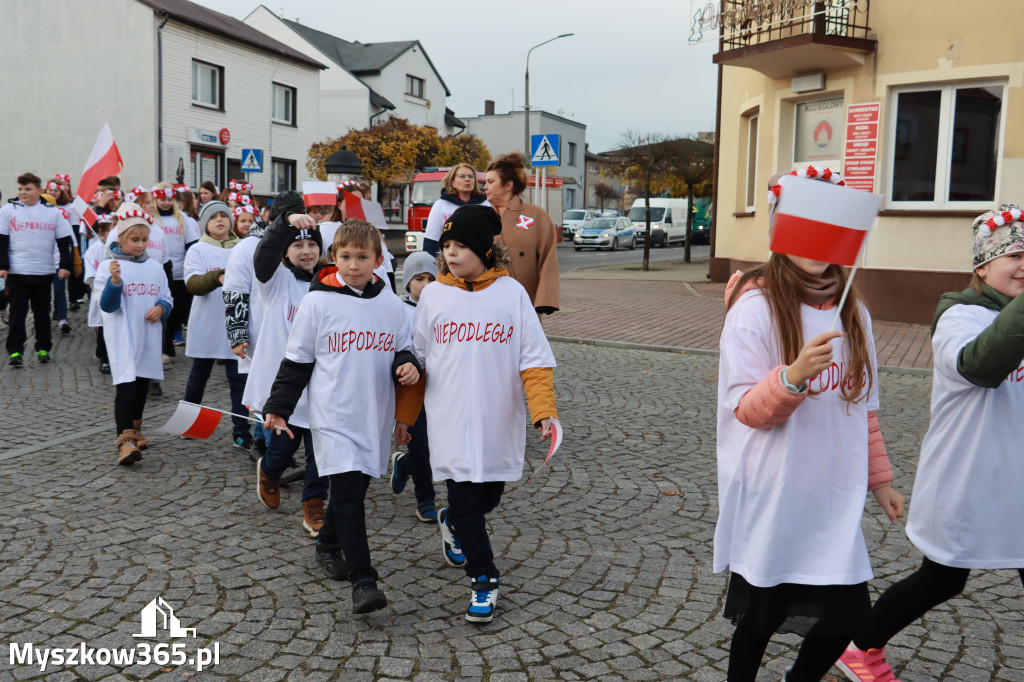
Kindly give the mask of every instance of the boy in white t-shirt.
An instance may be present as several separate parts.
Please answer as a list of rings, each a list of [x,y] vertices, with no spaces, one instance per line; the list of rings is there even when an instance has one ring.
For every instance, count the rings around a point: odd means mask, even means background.
[[[330,495],[326,517],[317,539],[316,556],[329,578],[352,580],[354,615],[382,609],[389,603],[377,584],[378,575],[371,562],[365,519],[365,494],[371,479],[386,473],[392,427],[397,417],[396,441],[408,443],[407,425],[415,422],[419,409],[418,389],[419,369],[411,351],[411,326],[402,302],[387,289],[386,281],[372,272],[381,264],[380,233],[369,222],[352,220],[342,225],[335,233],[332,252],[336,265],[321,268],[296,312],[280,369],[264,407],[265,428],[293,435],[287,424],[304,389],[308,386],[308,417],[319,475],[330,478]],[[292,213],[279,218],[297,229],[316,230],[316,222],[308,214]]]
[[[505,269],[510,261],[504,245],[493,238],[501,232],[501,222],[493,207],[468,205],[458,208],[445,224],[440,239],[442,254],[437,281],[424,287],[416,311],[413,346],[427,376],[425,399],[434,480],[445,480],[449,506],[437,512],[444,560],[451,566],[463,566],[471,582],[471,601],[465,616],[471,622],[491,622],[497,601],[499,577],[486,528],[485,515],[497,507],[506,482],[521,479],[524,463],[525,441],[523,394],[525,388],[530,410],[530,420],[546,440],[551,435],[550,418],[557,417],[552,377],[555,360],[527,292]],[[396,428],[396,441],[406,433],[401,422]]]
[[[35,329],[35,349],[39,363],[50,363],[51,338],[50,315],[52,284],[55,271],[60,279],[65,280],[71,275],[73,236],[70,225],[58,208],[41,202],[41,179],[33,173],[28,172],[18,176],[18,201],[4,205],[0,210],[0,278],[5,278],[10,306],[10,319],[6,347],[11,367],[23,366],[24,345],[27,338],[26,319],[30,303],[33,311]],[[57,245],[59,265],[55,268],[54,249]]]

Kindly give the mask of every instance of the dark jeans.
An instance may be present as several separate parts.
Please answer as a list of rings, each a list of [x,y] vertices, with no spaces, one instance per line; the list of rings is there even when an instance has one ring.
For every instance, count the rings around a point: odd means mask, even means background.
[[[34,316],[35,336],[35,350],[50,351],[52,347],[50,314],[51,296],[53,275],[27,275],[9,274],[7,278],[7,289],[10,302],[10,324],[6,344],[8,354],[24,352],[24,347],[27,336],[26,324],[28,311],[30,305]]]
[[[125,430],[134,428],[133,422],[142,419],[149,388],[150,378],[138,378],[134,381],[115,385],[115,422],[118,435]]]
[[[499,578],[499,572],[494,563],[494,558],[486,528],[485,515],[498,506],[505,486],[505,482],[491,482],[477,483],[446,480],[448,495],[448,510],[447,517],[453,526],[466,558],[465,569],[467,576],[474,580],[482,575],[492,578]]]
[[[97,359],[104,363],[109,363],[109,361],[102,327],[98,327],[96,330],[96,344],[95,355]]]
[[[61,279],[55,274],[52,278],[54,312],[58,320],[62,320],[67,319],[68,306],[67,289],[67,281]]]
[[[184,281],[169,278],[169,287],[171,291],[173,302],[172,310],[165,320],[163,332],[163,353],[173,358],[176,354],[173,339],[174,333],[181,331],[182,325],[187,323],[192,300],[192,295],[188,292]]]
[[[201,405],[207,382],[210,376],[216,360],[212,358],[194,358],[193,363],[186,386],[184,400]],[[223,360],[230,391],[232,412],[239,415],[248,415],[248,411],[242,401],[243,392],[245,387],[246,375],[239,373],[237,360]],[[232,416],[232,432],[236,435],[250,432],[250,421],[242,417]]]
[[[318,544],[327,550],[334,551],[341,549],[349,569],[350,580],[353,584],[364,579],[378,580],[378,573],[372,566],[367,536],[365,518],[365,496],[371,477],[358,471],[330,475],[330,496],[325,515],[325,521],[318,538]]]
[[[413,479],[417,504],[426,502],[435,503],[435,493],[429,456],[429,446],[427,436],[427,426],[425,409],[421,411],[416,421],[409,431],[412,439],[408,445],[408,456],[401,460],[400,474],[411,475]]]
[[[291,438],[283,431],[278,435],[271,430],[267,452],[261,459],[260,466],[264,474],[276,479],[280,478],[291,464],[300,444],[304,444],[306,459],[304,484],[302,502],[312,499],[326,499],[329,488],[329,479],[319,475],[315,460],[311,430],[288,424],[295,437]]]
[[[950,567],[935,562],[925,557],[920,568],[914,573],[891,586],[879,597],[871,611],[871,625],[863,632],[852,639],[858,649],[883,648],[892,637],[936,606],[960,594],[965,586],[971,569]],[[1019,574],[1024,584],[1024,569],[1019,569]]]

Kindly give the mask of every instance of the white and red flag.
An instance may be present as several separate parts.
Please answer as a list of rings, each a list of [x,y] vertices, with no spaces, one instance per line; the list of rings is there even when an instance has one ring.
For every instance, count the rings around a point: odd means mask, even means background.
[[[337,203],[337,193],[336,184],[332,182],[314,181],[303,182],[303,196],[305,207],[322,205],[333,206]]]
[[[562,443],[564,432],[559,420],[555,417],[550,417],[549,424],[551,433],[549,449],[544,461],[539,465],[527,481],[529,484],[540,471],[550,460]]]
[[[87,223],[90,227],[95,223],[96,215],[89,207],[99,181],[107,177],[119,175],[123,167],[123,161],[109,126],[106,121],[103,127],[86,163],[76,191],[76,198],[73,203],[73,207]]]
[[[846,266],[855,266],[865,238],[872,227],[882,204],[882,195],[856,190],[826,182],[786,174],[778,180],[782,187],[775,212],[770,251]]]
[[[224,412],[188,402],[182,400],[168,421],[157,430],[176,435],[197,439],[206,439],[215,431]]]
[[[343,192],[345,212],[347,218],[363,220],[372,224],[379,229],[387,229],[387,223],[381,205],[375,202],[363,199],[350,192]]]

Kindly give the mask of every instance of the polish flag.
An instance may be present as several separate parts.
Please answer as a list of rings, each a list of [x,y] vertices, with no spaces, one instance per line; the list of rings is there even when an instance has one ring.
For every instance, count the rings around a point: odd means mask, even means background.
[[[79,196],[76,195],[72,202],[72,207],[81,218],[91,228],[95,223],[98,217],[89,204]]]
[[[530,483],[541,469],[547,464],[560,447],[562,443],[564,432],[559,420],[555,417],[550,417],[549,424],[551,433],[549,449],[544,461],[539,465],[530,477],[526,483]]]
[[[303,199],[306,207],[320,205],[335,206],[337,202],[337,188],[336,184],[332,182],[312,181],[303,182]]]
[[[93,197],[99,181],[107,177],[119,175],[123,167],[123,162],[109,126],[106,121],[88,158],[76,192],[86,203],[90,203]]]
[[[790,175],[780,177],[781,189],[775,215],[770,250],[776,252],[839,265],[852,266],[856,264],[863,242],[874,223],[882,204],[883,196],[816,180]]]
[[[181,400],[169,420],[159,430],[168,433],[196,439],[206,439],[214,432],[222,416],[223,412]]]
[[[372,224],[379,229],[387,229],[387,223],[381,206],[377,203],[363,199],[350,192],[343,192],[344,205],[347,218],[363,220]]]

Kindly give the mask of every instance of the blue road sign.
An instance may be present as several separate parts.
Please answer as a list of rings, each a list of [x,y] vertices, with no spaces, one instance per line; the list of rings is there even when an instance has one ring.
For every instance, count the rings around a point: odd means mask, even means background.
[[[242,149],[242,157],[241,170],[246,173],[259,173],[263,172],[263,149]]]
[[[539,166],[560,166],[560,134],[538,134],[536,135],[531,135],[531,165],[536,167]]]

